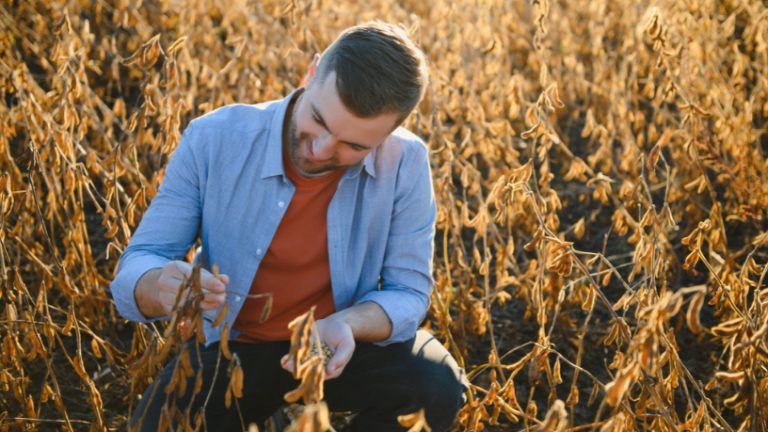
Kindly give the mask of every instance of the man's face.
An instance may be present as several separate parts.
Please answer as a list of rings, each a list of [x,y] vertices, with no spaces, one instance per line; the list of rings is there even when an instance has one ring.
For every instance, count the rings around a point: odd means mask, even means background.
[[[288,155],[294,167],[305,177],[315,177],[334,170],[356,165],[371,151],[383,142],[396,126],[398,113],[386,113],[368,118],[357,117],[344,106],[336,89],[336,74],[332,70],[322,82],[316,77],[310,80],[306,89],[300,96],[294,107],[290,122],[290,129],[288,135]]]

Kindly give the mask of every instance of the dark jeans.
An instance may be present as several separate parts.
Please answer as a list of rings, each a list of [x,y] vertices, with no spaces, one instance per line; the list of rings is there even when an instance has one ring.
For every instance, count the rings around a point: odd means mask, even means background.
[[[468,385],[464,373],[444,347],[426,331],[419,330],[415,339],[382,347],[367,343],[358,343],[353,356],[340,378],[325,381],[325,399],[331,411],[351,411],[356,413],[351,425],[351,430],[368,432],[406,430],[397,423],[397,416],[425,409],[426,418],[433,431],[444,431],[449,429],[464,401],[464,392]],[[230,342],[230,350],[239,357],[244,371],[243,398],[233,399],[229,410],[225,406],[225,394],[229,380],[227,373],[228,362],[222,357],[209,401],[204,409],[208,431],[243,431],[251,423],[261,424],[285,403],[283,397],[285,393],[297,387],[298,382],[278,364],[280,359],[288,350],[289,342],[247,343]],[[166,397],[164,389],[170,381],[177,359],[170,362],[144,394],[131,419],[132,430],[139,425],[141,431],[156,431],[166,399],[174,398],[177,406],[183,410],[189,406],[196,373],[190,377],[184,397],[176,399],[176,393]],[[202,390],[191,403],[192,416],[202,408],[210,389],[216,367],[218,348],[217,344],[207,348],[200,346],[203,372]],[[199,366],[194,346],[189,351],[192,365],[196,372]]]

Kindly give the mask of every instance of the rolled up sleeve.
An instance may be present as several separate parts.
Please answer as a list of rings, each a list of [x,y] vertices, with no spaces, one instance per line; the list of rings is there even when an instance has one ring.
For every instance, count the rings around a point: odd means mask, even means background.
[[[434,284],[432,269],[434,245],[436,206],[427,149],[421,144],[417,154],[410,154],[403,161],[398,176],[392,217],[381,275],[381,286],[379,290],[371,291],[360,297],[356,303],[370,301],[379,305],[387,315],[392,325],[392,332],[388,339],[377,344],[382,345],[405,341],[414,337],[419,325],[426,315],[429,306],[430,292]]]
[[[149,270],[162,267],[171,260],[183,259],[196,239],[199,231],[202,205],[201,192],[201,185],[204,181],[206,173],[205,160],[201,155],[203,143],[198,139],[194,128],[190,125],[185,132],[167,167],[157,195],[153,199],[119,260],[116,274],[110,286],[118,313],[127,320],[139,322],[149,322],[164,318],[147,319],[140,311],[135,301],[135,289],[140,278]]]

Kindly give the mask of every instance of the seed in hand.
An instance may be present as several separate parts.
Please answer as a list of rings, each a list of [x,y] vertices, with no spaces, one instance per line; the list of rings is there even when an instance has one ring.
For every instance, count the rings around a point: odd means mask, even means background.
[[[318,355],[322,357],[324,364],[327,364],[331,357],[332,357],[333,353],[329,346],[324,342],[318,343],[313,343],[311,349],[311,355]]]

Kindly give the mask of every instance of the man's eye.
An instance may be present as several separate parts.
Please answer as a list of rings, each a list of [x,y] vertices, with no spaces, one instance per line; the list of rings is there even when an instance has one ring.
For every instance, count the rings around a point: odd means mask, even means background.
[[[361,146],[352,144],[349,144],[349,145],[353,150],[357,151],[361,151],[365,150],[365,148]]]

